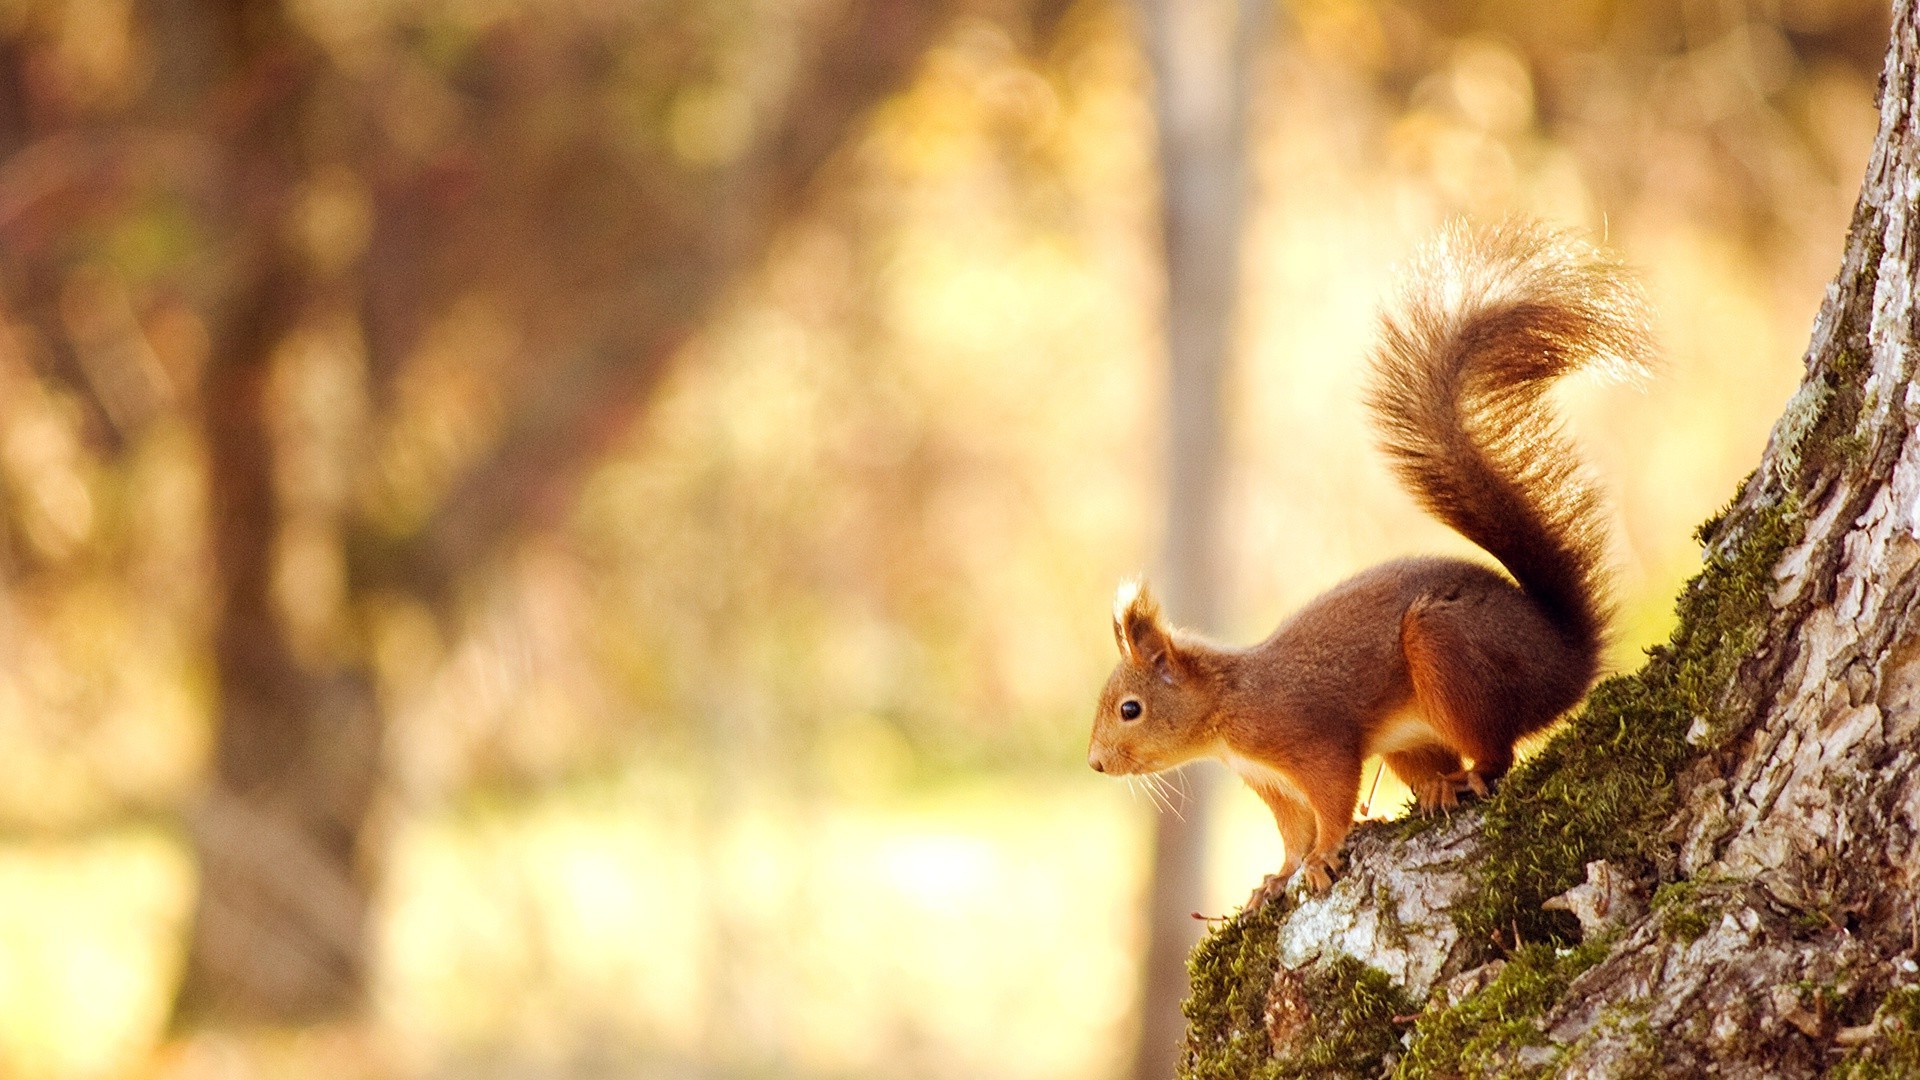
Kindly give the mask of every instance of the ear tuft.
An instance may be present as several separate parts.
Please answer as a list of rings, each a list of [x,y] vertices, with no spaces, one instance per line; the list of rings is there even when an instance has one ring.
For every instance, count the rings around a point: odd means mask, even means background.
[[[1154,604],[1143,576],[1137,575],[1121,581],[1116,589],[1113,604],[1113,616],[1116,626],[1123,624],[1128,611],[1138,603]]]
[[[1138,575],[1120,581],[1114,593],[1114,644],[1119,647],[1119,655],[1126,661],[1133,662],[1133,644],[1127,640],[1127,611],[1146,589],[1146,583]]]
[[[1124,659],[1129,663],[1168,668],[1172,660],[1173,644],[1171,633],[1162,621],[1159,604],[1152,596],[1144,579],[1136,577],[1122,582],[1116,592],[1114,604],[1114,631],[1117,644]]]
[[[1146,603],[1153,604],[1143,575],[1136,575],[1121,581],[1117,587],[1113,601],[1113,627],[1116,643],[1123,658],[1130,662],[1136,661],[1135,651],[1127,630],[1133,610],[1145,598]]]

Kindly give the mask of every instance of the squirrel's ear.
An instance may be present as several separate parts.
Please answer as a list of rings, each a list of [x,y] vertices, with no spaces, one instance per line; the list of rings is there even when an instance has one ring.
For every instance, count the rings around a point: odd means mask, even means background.
[[[1166,681],[1173,681],[1178,669],[1178,657],[1172,634],[1162,621],[1159,607],[1142,579],[1136,578],[1122,582],[1116,593],[1113,616],[1116,641],[1123,659],[1129,663],[1153,668]]]
[[[1113,602],[1113,630],[1117,646],[1123,659],[1129,662],[1137,661],[1137,653],[1131,630],[1145,620],[1151,620],[1155,605],[1147,591],[1145,581],[1139,576],[1122,581],[1117,588]]]

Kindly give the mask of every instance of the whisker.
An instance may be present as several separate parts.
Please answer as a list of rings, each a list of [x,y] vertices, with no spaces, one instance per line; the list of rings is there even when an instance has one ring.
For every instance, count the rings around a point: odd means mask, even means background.
[[[1165,779],[1156,774],[1147,774],[1148,785],[1150,789],[1159,793],[1162,806],[1179,820],[1184,822],[1184,816],[1179,807],[1175,805],[1170,793],[1170,787]]]
[[[1144,794],[1157,813],[1161,808],[1161,800],[1145,776],[1137,775],[1128,775],[1128,782],[1137,797]]]
[[[1178,784],[1178,787],[1184,801],[1190,801],[1192,798],[1190,787],[1186,780],[1185,770],[1175,771],[1173,775]]]
[[[1377,791],[1384,766],[1384,757],[1375,764],[1372,784],[1365,799],[1361,804],[1360,815],[1363,819],[1370,816],[1374,797]]]
[[[1168,799],[1178,795],[1183,805],[1187,802],[1187,789],[1164,776],[1158,776],[1160,783],[1160,790],[1166,794]],[[1179,777],[1179,772],[1174,774]]]
[[[1130,776],[1129,780],[1138,780],[1137,790],[1144,792],[1157,811],[1162,807],[1157,793],[1145,776]]]
[[[1135,777],[1139,780],[1140,790],[1144,791],[1155,807],[1157,812],[1165,807],[1159,792],[1153,785],[1151,774],[1139,774]]]
[[[1160,804],[1167,808],[1167,813],[1169,813],[1181,821],[1187,821],[1187,815],[1181,814],[1181,808],[1173,804],[1173,799],[1167,798],[1167,794],[1163,791],[1160,795]]]
[[[1167,780],[1163,775],[1162,782],[1170,793],[1177,793],[1180,798],[1180,804],[1184,806],[1191,802],[1192,796],[1185,779],[1184,772],[1177,771],[1172,774],[1173,780]]]
[[[1170,781],[1162,774],[1153,774],[1153,781],[1162,793],[1171,802],[1178,791]]]

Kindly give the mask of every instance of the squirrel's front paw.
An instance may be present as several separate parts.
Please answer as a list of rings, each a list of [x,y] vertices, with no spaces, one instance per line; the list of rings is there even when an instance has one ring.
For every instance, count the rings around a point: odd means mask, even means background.
[[[1339,869],[1339,857],[1335,855],[1309,857],[1304,863],[1300,871],[1310,892],[1316,894],[1323,894],[1330,890],[1333,881],[1332,874]]]
[[[1281,896],[1297,875],[1304,880],[1308,893],[1323,894],[1331,888],[1334,873],[1340,869],[1343,861],[1341,855],[1337,853],[1309,856],[1297,866],[1290,866],[1277,873],[1268,874],[1263,881],[1250,895],[1244,909],[1249,913],[1256,912],[1268,902]]]
[[[1279,898],[1284,892],[1291,877],[1291,873],[1284,872],[1267,875],[1261,884],[1254,889],[1247,900],[1244,910],[1248,913],[1258,912],[1269,901]]]

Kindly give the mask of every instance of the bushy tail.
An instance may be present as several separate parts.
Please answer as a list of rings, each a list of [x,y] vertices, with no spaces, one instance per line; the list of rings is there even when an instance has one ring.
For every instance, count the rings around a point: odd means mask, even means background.
[[[1598,652],[1605,630],[1607,603],[1603,571],[1604,525],[1600,500],[1544,395],[1554,379],[1579,369],[1598,368],[1625,375],[1643,373],[1652,348],[1644,297],[1624,268],[1588,245],[1534,223],[1512,222],[1489,228],[1450,227],[1414,261],[1399,306],[1385,315],[1367,402],[1395,470],[1427,510],[1497,558],[1579,649]]]

